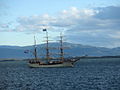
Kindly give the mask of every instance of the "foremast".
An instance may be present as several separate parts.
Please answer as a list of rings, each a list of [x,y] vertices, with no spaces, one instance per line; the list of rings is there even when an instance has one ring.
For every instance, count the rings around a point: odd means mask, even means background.
[[[34,37],[34,53],[35,61],[38,61],[37,54],[37,49],[35,36]]]

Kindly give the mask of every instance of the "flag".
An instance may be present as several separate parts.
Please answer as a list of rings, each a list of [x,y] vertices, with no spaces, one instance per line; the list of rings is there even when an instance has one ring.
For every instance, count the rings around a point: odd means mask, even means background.
[[[45,29],[43,29],[43,31],[48,31]]]
[[[29,50],[25,50],[24,53],[29,53]]]

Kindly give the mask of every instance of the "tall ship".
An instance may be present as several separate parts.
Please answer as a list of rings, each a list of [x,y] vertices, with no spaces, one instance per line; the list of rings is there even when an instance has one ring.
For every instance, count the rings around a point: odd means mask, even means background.
[[[45,58],[38,58],[38,56],[36,55],[38,55],[36,42],[35,35],[34,38],[34,49],[33,53],[34,57],[33,59],[30,59],[28,63],[29,67],[38,68],[40,68],[49,67],[47,68],[52,67],[73,67],[75,62],[79,60],[80,59],[74,58],[68,58],[66,57],[65,59],[64,55],[65,53],[64,52],[63,41],[63,37],[61,33],[59,37],[60,38],[59,43],[59,47],[56,49],[58,49],[60,53],[58,53],[59,57],[52,58],[51,56],[49,44],[48,32],[47,29],[43,29],[44,32],[46,32],[46,42],[45,49],[46,53]]]

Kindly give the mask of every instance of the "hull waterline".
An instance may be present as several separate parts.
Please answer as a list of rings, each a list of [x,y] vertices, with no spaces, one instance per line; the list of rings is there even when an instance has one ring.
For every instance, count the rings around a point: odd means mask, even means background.
[[[35,64],[31,63],[27,64],[29,65],[29,67],[35,68],[39,68],[37,67],[42,68],[43,68],[47,67],[45,68],[49,67],[47,68],[54,67],[73,67],[73,63],[71,62],[62,62],[64,63],[54,64],[47,64],[43,65],[38,63],[33,63]]]

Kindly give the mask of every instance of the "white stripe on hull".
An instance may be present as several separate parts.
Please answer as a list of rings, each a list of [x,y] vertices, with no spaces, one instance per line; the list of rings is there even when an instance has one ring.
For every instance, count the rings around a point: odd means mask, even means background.
[[[73,67],[73,66],[72,62],[64,62],[60,64],[54,64],[42,65],[38,64],[40,63],[35,63],[33,64],[29,63],[29,66],[32,67],[37,67],[35,68],[39,67],[43,68],[44,67]]]

